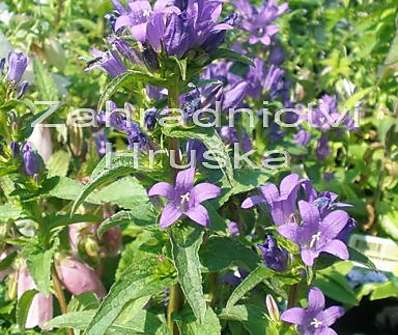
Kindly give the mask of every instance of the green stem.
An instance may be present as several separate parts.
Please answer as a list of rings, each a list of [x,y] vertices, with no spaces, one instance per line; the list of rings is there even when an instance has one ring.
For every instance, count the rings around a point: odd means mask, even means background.
[[[167,312],[167,321],[170,332],[174,335],[179,335],[179,332],[177,326],[173,320],[173,313],[179,311],[183,305],[184,301],[184,296],[179,284],[178,283],[170,288],[169,301]],[[174,114],[179,107],[179,94],[180,96],[178,79],[176,79],[175,85],[168,88],[168,102],[169,108],[174,109],[173,112]],[[178,139],[174,138],[170,138],[170,141],[168,147],[171,154],[172,149],[175,155],[174,160],[176,164],[180,164],[179,149],[179,143]],[[177,170],[173,169],[174,175],[177,175]]]
[[[299,284],[294,284],[296,285],[292,285],[289,289],[288,296],[288,308],[292,308],[292,307],[296,306],[298,299],[299,288]]]
[[[176,284],[170,288],[169,298],[169,302],[167,312],[167,320],[170,331],[173,335],[179,335],[179,332],[177,326],[173,320],[173,313],[181,309],[182,306],[184,301],[183,294],[180,287],[178,283]]]
[[[53,267],[52,274],[53,285],[54,287],[54,292],[60,306],[60,307],[62,314],[67,314],[68,310],[65,298],[63,292],[61,283],[59,279],[56,271]],[[73,330],[71,329],[67,329],[67,334],[69,335],[73,335]]]
[[[219,295],[218,274],[217,272],[213,272],[209,273],[209,281],[210,301],[210,305],[213,307],[217,305]]]

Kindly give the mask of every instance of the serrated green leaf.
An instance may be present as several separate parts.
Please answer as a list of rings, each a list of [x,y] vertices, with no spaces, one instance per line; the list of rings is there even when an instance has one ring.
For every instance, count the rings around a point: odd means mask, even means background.
[[[59,92],[58,91],[57,86],[51,74],[47,70],[41,62],[35,58],[33,60],[33,67],[35,78],[35,82],[38,88],[40,94],[40,98],[47,101],[57,101],[59,96]]]
[[[58,176],[65,177],[67,174],[69,167],[70,158],[70,154],[68,152],[61,150],[59,150],[52,155],[47,163],[48,175],[49,177]]]
[[[99,100],[97,110],[101,111],[105,105],[106,101],[110,100],[111,98],[116,92],[119,88],[130,83],[134,81],[151,84],[156,86],[160,86],[164,87],[167,83],[163,79],[156,77],[149,73],[136,70],[129,70],[123,74],[113,79],[106,87],[104,91]]]
[[[249,304],[247,305],[236,305],[229,309],[225,309],[220,313],[219,318],[225,320],[230,320],[237,321],[241,322],[246,330],[252,335],[267,335],[267,328],[268,320],[266,316],[263,308],[259,306]]]
[[[36,253],[28,255],[27,262],[28,267],[31,275],[39,291],[47,296],[50,292],[51,274],[51,270],[53,259],[54,253],[54,249],[43,251]]]
[[[206,311],[206,303],[203,292],[202,283],[202,278],[200,270],[201,266],[198,252],[203,239],[203,230],[199,228],[195,228],[195,230],[190,232],[189,236],[182,236],[181,231],[171,233],[170,238],[172,246],[172,250],[173,258],[177,272],[178,280],[185,297],[191,307],[194,314],[200,323],[204,322]]]
[[[219,320],[217,316],[210,307],[206,309],[205,317],[203,323],[199,323],[194,317],[191,313],[183,313],[181,316],[181,320],[177,319],[176,322],[181,334],[188,335],[221,335],[221,325]]]
[[[34,290],[29,290],[27,291],[22,295],[18,301],[17,305],[16,316],[17,324],[19,325],[20,329],[25,329],[25,326],[30,308],[32,302],[35,296],[38,292],[38,291]]]
[[[231,308],[250,291],[256,286],[262,282],[266,279],[271,277],[275,275],[275,272],[262,266],[259,266],[246,277],[235,289],[232,293],[227,303],[226,308],[227,309]]]
[[[237,265],[249,270],[255,269],[260,261],[259,256],[249,248],[245,246],[237,240],[226,237],[212,236],[203,247],[200,251],[201,264],[207,268],[209,272],[218,272],[226,269],[233,265]],[[217,254],[217,258],[213,256]]]
[[[365,255],[353,248],[349,247],[348,248],[350,256],[350,260],[354,261],[363,265],[364,265],[371,270],[376,271],[377,271],[375,264]]]
[[[149,272],[138,274],[134,271],[126,271],[119,281],[114,284],[106,298],[101,304],[98,310],[88,326],[85,334],[90,335],[104,335],[114,322],[128,303],[142,297],[151,296],[160,292],[165,288],[171,286],[174,282],[174,278],[170,277],[162,277],[162,278]],[[147,271],[154,270],[150,268],[147,268]]]

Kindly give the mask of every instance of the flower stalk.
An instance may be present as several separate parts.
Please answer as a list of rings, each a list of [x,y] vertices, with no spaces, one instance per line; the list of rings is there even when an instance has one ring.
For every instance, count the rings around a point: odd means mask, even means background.
[[[65,298],[60,280],[58,277],[55,267],[52,270],[52,279],[54,288],[54,292],[60,306],[60,307],[62,314],[67,314],[68,310]],[[68,330],[67,328],[67,335],[73,335],[73,330],[69,328]]]

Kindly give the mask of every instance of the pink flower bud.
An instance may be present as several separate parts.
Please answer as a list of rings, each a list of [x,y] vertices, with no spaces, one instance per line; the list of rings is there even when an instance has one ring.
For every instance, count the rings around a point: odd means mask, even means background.
[[[97,297],[101,298],[105,296],[106,292],[104,287],[95,271],[87,265],[71,257],[61,259],[59,263],[56,268],[58,276],[65,287],[68,290],[74,295],[80,295],[84,293],[91,292],[95,293]]]
[[[25,326],[28,330],[37,326],[43,329],[45,323],[53,318],[53,299],[51,294],[47,297],[41,293],[37,293],[33,299],[29,310],[28,315]],[[26,267],[20,267],[18,274],[18,283],[17,294],[19,300],[25,292],[37,288],[31,276]]]

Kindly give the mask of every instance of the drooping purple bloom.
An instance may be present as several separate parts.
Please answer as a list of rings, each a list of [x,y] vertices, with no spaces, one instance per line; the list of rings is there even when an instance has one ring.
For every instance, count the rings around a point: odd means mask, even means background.
[[[22,150],[23,160],[24,169],[25,173],[29,176],[33,176],[38,175],[43,165],[41,158],[37,151],[33,149],[33,146],[28,142],[23,146]]]
[[[148,192],[149,196],[161,196],[166,198],[168,202],[163,211],[160,218],[160,226],[162,229],[166,229],[180,219],[186,216],[195,222],[202,226],[206,227],[210,224],[210,219],[206,208],[201,203],[207,200],[215,198],[219,196],[221,192],[219,187],[210,183],[201,183],[195,186],[194,183],[195,169],[191,167],[188,169],[178,172],[175,185],[174,186],[166,182],[160,182],[154,185]]]
[[[224,97],[223,104],[222,106],[223,110],[227,110],[231,108],[235,108],[239,106],[245,98],[247,94],[247,90],[249,85],[245,80],[243,80],[233,85],[228,91],[227,89],[224,93]]]
[[[333,306],[325,309],[325,298],[320,289],[314,287],[310,289],[308,297],[308,306],[305,308],[296,307],[289,309],[282,313],[281,318],[283,321],[297,325],[301,335],[337,335],[337,333],[329,327],[334,324],[336,320],[344,315],[344,308],[337,306]]]
[[[339,202],[337,201],[338,197],[337,193],[327,191],[326,192],[322,192],[318,194],[317,193],[316,199],[313,200],[312,203],[314,205],[318,208],[321,218],[325,217],[328,214],[335,209],[352,207],[352,205],[345,203]]]
[[[295,222],[285,223],[277,228],[281,235],[297,244],[300,247],[301,257],[304,263],[308,266],[313,266],[315,260],[323,252],[331,254],[341,259],[346,260],[350,257],[346,246],[341,240],[337,239],[338,235],[344,228],[347,224],[349,217],[347,213],[341,210],[336,210],[329,213],[326,217],[322,219],[316,206],[305,201],[299,201],[299,208],[302,221],[301,225]]]
[[[271,235],[267,235],[263,244],[259,244],[258,247],[262,254],[264,262],[266,266],[275,271],[279,272],[286,271],[288,264],[288,254],[287,250],[279,246],[277,242]]]
[[[247,94],[255,99],[259,99],[260,98],[264,88],[264,84],[266,76],[267,75],[265,69],[265,64],[263,60],[259,58],[255,58],[253,62],[253,66],[250,67],[248,72],[246,76],[246,82],[248,83]]]
[[[106,154],[106,149],[107,139],[104,131],[102,130],[94,134],[94,135],[96,147],[96,150],[99,156],[102,157]]]
[[[0,61],[0,76],[3,75],[4,67],[5,69],[6,60],[5,58],[1,58]]]
[[[241,24],[242,28],[251,34],[249,41],[250,44],[261,43],[267,46],[271,44],[272,39],[279,30],[278,26],[273,23],[280,16],[288,10],[287,2],[279,6],[275,0],[267,0],[261,8],[257,8],[251,5],[250,0],[236,0],[235,5],[242,17],[242,21]]]
[[[296,174],[291,174],[282,179],[279,189],[275,184],[268,183],[260,187],[260,195],[248,197],[241,205],[242,208],[250,208],[261,203],[267,203],[268,206],[271,212],[272,219],[276,225],[282,225],[294,221],[294,214],[296,210],[296,203],[298,190],[304,181]]]
[[[8,57],[8,67],[7,80],[14,83],[14,84],[19,83],[27,67],[28,63],[28,59],[25,54],[21,53],[13,52],[11,52]]]
[[[132,48],[126,41],[121,38],[115,36],[111,36],[113,37],[108,38],[108,41],[114,48],[116,50],[124,57],[132,63],[136,64],[140,64],[142,63],[137,51]]]
[[[148,130],[152,130],[155,128],[157,121],[158,114],[159,114],[157,109],[155,108],[151,108],[145,112],[144,121],[145,126]]]
[[[13,157],[15,158],[19,156],[21,151],[21,148],[19,143],[15,141],[13,141],[12,143],[11,141],[10,147]]]
[[[328,157],[331,153],[331,149],[329,145],[328,138],[326,135],[322,135],[318,141],[316,151],[317,158],[320,160],[323,160]]]
[[[279,95],[280,91],[284,88],[285,83],[284,81],[284,77],[285,71],[280,68],[274,65],[272,65],[266,70],[266,74],[263,85],[265,89],[269,92],[270,97],[275,97]]]
[[[294,136],[294,142],[299,145],[301,146],[305,146],[310,142],[311,138],[311,134],[303,129],[300,129]]]
[[[114,50],[110,51],[103,52],[97,49],[93,49],[91,53],[96,58],[84,71],[90,71],[96,68],[100,68],[109,74],[113,78],[118,76],[126,72],[128,70],[124,64],[117,53]]]
[[[282,47],[278,45],[275,45],[274,47],[273,45],[269,56],[269,63],[275,65],[275,66],[279,66],[284,62],[285,56],[284,51]]]

